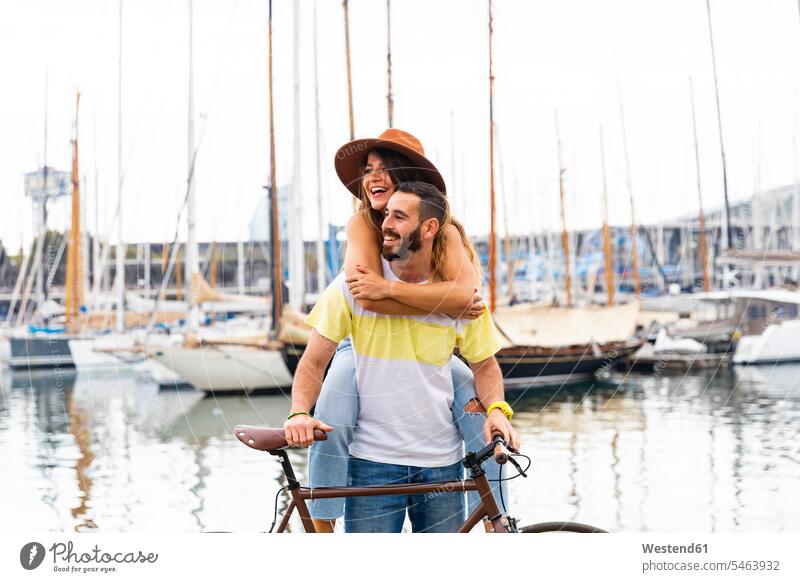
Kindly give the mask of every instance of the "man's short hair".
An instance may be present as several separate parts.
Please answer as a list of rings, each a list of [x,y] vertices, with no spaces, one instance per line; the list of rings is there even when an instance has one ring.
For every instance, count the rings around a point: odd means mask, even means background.
[[[431,218],[436,218],[441,228],[444,225],[448,214],[447,198],[436,187],[426,182],[418,181],[399,182],[394,191],[417,195],[420,199],[419,210],[419,221],[421,223]]]

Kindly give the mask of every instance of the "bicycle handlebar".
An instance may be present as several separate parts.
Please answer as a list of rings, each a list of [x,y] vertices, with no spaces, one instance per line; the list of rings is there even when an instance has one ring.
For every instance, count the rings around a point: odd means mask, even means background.
[[[498,432],[493,435],[492,441],[480,450],[474,453],[469,453],[465,462],[466,466],[471,466],[474,464],[480,465],[491,457],[499,464],[503,465],[510,461],[514,462],[510,454],[518,452],[506,442],[502,434]]]

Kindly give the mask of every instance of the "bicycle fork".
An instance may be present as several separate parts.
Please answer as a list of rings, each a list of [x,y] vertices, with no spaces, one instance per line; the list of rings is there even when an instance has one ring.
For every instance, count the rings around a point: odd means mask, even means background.
[[[480,498],[480,504],[468,517],[463,526],[459,529],[459,533],[468,533],[484,516],[489,520],[495,533],[516,533],[516,520],[502,514],[491,490],[486,474],[476,453],[469,452],[464,459],[464,466],[469,470],[471,479]]]

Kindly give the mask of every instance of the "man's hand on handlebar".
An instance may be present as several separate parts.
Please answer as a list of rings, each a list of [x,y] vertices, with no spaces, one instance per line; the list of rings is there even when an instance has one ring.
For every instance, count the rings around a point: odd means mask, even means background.
[[[334,429],[322,421],[306,414],[298,414],[286,421],[284,425],[285,436],[289,446],[296,447],[309,447],[314,441],[314,430],[319,429],[329,433]]]
[[[506,416],[499,409],[495,409],[490,412],[484,426],[484,434],[487,444],[492,442],[492,435],[495,433],[501,433],[506,443],[515,449],[519,449],[521,443],[517,433]]]

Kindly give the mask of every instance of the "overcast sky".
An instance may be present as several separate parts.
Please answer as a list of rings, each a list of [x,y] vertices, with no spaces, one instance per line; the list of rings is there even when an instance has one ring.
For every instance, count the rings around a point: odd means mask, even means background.
[[[616,74],[617,70],[625,108],[632,184],[640,222],[697,211],[697,190],[688,78],[694,78],[703,192],[706,208],[722,203],[721,166],[705,0],[534,0],[495,0],[495,107],[497,134],[496,185],[500,215],[516,233],[558,228],[558,168],[554,113],[558,109],[566,177],[568,226],[598,227],[602,219],[602,189],[598,127],[604,126],[611,223],[627,224],[629,215]],[[101,232],[117,240],[112,218],[117,198],[118,0],[1,0],[0,9],[0,195],[0,240],[15,252],[22,236],[29,242],[33,229],[32,208],[24,196],[22,175],[42,162],[44,149],[45,79],[48,83],[48,164],[69,171],[76,90],[81,90],[80,159],[90,230],[95,230],[95,196]],[[393,0],[392,5],[392,44],[395,126],[417,135],[446,178],[453,207],[472,235],[487,232],[489,209],[488,134],[488,9],[486,0]],[[268,177],[267,70],[267,0],[194,1],[198,230],[200,240],[235,240],[248,237],[247,226]],[[123,4],[122,57],[122,131],[124,239],[129,242],[171,240],[187,176],[188,0],[126,0]],[[731,199],[793,181],[797,166],[794,144],[800,75],[800,20],[797,0],[711,0]],[[326,221],[342,224],[351,212],[350,197],[333,172],[333,152],[349,138],[342,1],[300,0],[300,110],[293,109],[292,0],[274,0],[275,112],[279,185],[291,181],[295,154],[301,155],[305,239],[316,237],[316,183],[313,46],[313,12],[317,5],[323,215]],[[386,1],[350,0],[350,20],[356,137],[375,136],[386,128]],[[51,227],[64,229],[68,206],[61,202],[52,212]],[[293,143],[293,116],[301,116],[301,149]],[[503,192],[510,211],[503,214]]]

